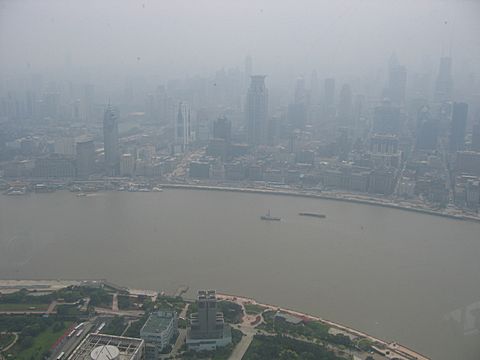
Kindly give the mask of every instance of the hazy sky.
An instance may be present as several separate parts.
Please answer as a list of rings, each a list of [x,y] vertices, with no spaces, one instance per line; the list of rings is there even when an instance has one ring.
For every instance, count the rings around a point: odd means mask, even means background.
[[[267,0],[260,1],[220,0],[150,0],[138,1],[62,0],[0,1],[0,65],[3,70],[40,70],[44,67],[64,66],[68,53],[74,66],[110,66],[117,68],[152,70],[165,74],[177,75],[211,71],[223,66],[242,66],[245,55],[251,54],[254,60],[254,71],[268,73],[281,70],[293,65],[295,72],[310,72],[312,68],[320,69],[320,74],[332,72],[353,73],[372,70],[385,65],[390,54],[395,50],[401,62],[415,69],[436,65],[441,54],[452,49],[455,65],[478,71],[480,59],[480,1],[450,0]]]

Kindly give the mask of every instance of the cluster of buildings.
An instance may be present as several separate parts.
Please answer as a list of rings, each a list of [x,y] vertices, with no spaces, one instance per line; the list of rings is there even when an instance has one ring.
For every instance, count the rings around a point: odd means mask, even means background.
[[[150,314],[140,331],[140,338],[134,338],[93,333],[88,334],[67,359],[72,360],[98,360],[107,359],[112,360],[116,359],[133,360],[157,360],[171,351],[178,334],[178,317],[176,312],[172,310],[160,310]],[[224,322],[223,313],[219,310],[215,290],[200,290],[198,294],[196,305],[199,312],[191,314],[187,330],[186,344],[189,351],[213,351],[220,347],[224,347],[231,344],[231,328]]]
[[[377,195],[426,203],[436,206],[454,205],[463,209],[476,210],[479,206],[477,199],[480,147],[480,86],[476,82],[455,92],[452,72],[453,64],[451,57],[441,57],[434,82],[429,74],[410,72],[393,55],[388,63],[385,81],[352,84],[345,79],[338,87],[336,79],[328,77],[321,83],[318,72],[312,71],[309,81],[303,76],[289,80],[290,87],[268,89],[266,75],[254,75],[251,57],[246,58],[243,71],[238,68],[217,71],[211,78],[198,77],[170,80],[153,91],[131,79],[127,81],[121,96],[117,96],[118,107],[97,105],[94,85],[75,86],[66,94],[61,86],[44,85],[33,76],[26,96],[13,91],[0,96],[0,122],[5,125],[0,132],[0,176],[6,181],[18,179],[69,181],[73,179],[142,178],[173,182],[196,181],[258,185],[270,184]]]

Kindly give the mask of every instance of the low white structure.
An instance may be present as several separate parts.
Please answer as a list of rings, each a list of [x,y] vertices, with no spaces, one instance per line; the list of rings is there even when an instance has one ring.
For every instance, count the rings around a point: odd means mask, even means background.
[[[162,310],[152,313],[143,326],[140,331],[140,336],[145,342],[145,347],[146,359],[158,359],[161,353],[169,344],[178,332],[178,322],[177,313],[174,311],[163,311]]]

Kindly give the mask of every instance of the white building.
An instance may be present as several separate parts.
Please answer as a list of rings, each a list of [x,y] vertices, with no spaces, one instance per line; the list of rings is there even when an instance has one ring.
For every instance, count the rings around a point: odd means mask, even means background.
[[[190,106],[184,102],[180,102],[178,108],[177,116],[175,122],[175,137],[174,141],[175,143],[175,147],[180,149],[181,153],[187,150],[189,145],[194,139],[194,133],[192,129],[192,112]]]
[[[169,345],[173,338],[178,332],[178,319],[175,311],[157,311],[159,312],[152,313],[143,326],[140,331],[140,336],[145,342],[145,347],[146,359],[159,359],[162,350],[163,350]]]

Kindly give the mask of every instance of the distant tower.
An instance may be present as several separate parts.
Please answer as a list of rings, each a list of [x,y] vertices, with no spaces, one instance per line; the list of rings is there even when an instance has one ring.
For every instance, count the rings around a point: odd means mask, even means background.
[[[319,86],[318,75],[316,70],[313,70],[311,74],[310,81],[310,104],[311,104],[315,105],[319,103],[320,99],[320,90]]]
[[[480,122],[475,124],[474,123],[472,130],[472,135],[471,150],[475,151],[480,152]]]
[[[95,146],[93,140],[84,140],[76,143],[76,159],[77,173],[77,177],[82,178],[86,178],[95,172]]]
[[[268,113],[268,91],[265,86],[265,75],[256,75],[251,77],[251,82],[247,93],[246,106],[246,116],[247,136],[247,140],[250,145],[258,145],[264,143],[266,139],[266,129]]]
[[[245,78],[244,79],[245,89],[247,88],[250,81],[250,79],[252,75],[252,59],[250,55],[249,55],[245,58],[244,69],[244,74]]]
[[[452,59],[449,57],[442,57],[440,60],[440,66],[435,85],[435,89],[434,100],[440,102],[444,101],[448,101],[452,99],[453,86],[452,71]]]
[[[468,105],[465,103],[454,103],[453,107],[449,138],[449,150],[452,152],[461,151],[465,149],[465,141],[466,129],[468,110]]]
[[[181,151],[186,151],[193,138],[191,127],[191,110],[188,104],[184,102],[180,102],[178,108],[177,116],[176,120],[175,129],[175,144],[181,146]]]
[[[393,54],[389,62],[389,69],[387,87],[385,95],[389,98],[392,104],[396,105],[401,106],[405,104],[406,81],[407,80],[406,69],[404,66],[399,65],[395,54]]]
[[[348,84],[344,84],[341,90],[339,95],[338,116],[338,125],[343,126],[352,126],[353,103],[352,96],[352,92],[350,87]]]
[[[331,78],[326,78],[324,84],[324,113],[326,120],[331,120],[334,118],[335,114],[335,79]]]
[[[230,143],[231,137],[231,121],[229,120],[224,116],[219,118],[214,122],[213,127],[213,137],[216,139],[223,139],[226,143]]]
[[[120,156],[119,155],[118,127],[118,112],[110,105],[108,105],[106,111],[105,109],[103,124],[104,145],[105,161],[105,168],[107,176],[114,176],[118,175],[119,171]]]
[[[294,98],[294,102],[297,104],[306,102],[306,94],[305,81],[303,77],[300,77],[296,79],[295,89]]]

